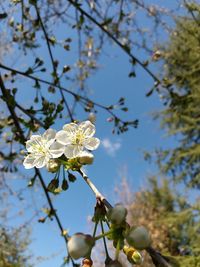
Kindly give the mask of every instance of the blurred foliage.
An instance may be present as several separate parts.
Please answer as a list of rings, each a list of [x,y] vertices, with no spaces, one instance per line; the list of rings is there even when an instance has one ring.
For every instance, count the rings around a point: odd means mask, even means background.
[[[27,247],[29,243],[28,233],[21,228],[17,229],[12,229],[8,230],[8,228],[0,227],[0,267],[29,267],[33,266],[29,264],[29,261],[30,257],[27,252]]]
[[[123,182],[117,189],[122,203],[125,199],[125,203],[128,210],[128,220],[130,224],[135,226],[142,225],[146,227],[150,231],[152,239],[152,247],[161,252],[172,265],[173,266],[189,267],[188,266],[195,267],[200,266],[200,247],[199,249],[200,237],[199,233],[200,225],[200,203],[198,199],[192,206],[187,199],[187,197],[179,193],[172,187],[167,179],[163,179],[160,181],[155,177],[150,177],[146,188],[136,193],[132,199],[133,194],[127,181],[123,178]],[[144,253],[144,263],[140,266],[147,267],[155,267],[147,253]]]
[[[185,3],[188,14],[182,17],[176,18],[176,25],[174,31],[170,34],[170,39],[164,47],[161,52],[164,63],[163,67],[165,78],[165,82],[169,87],[160,91],[160,95],[164,101],[166,106],[161,113],[157,113],[156,118],[158,117],[161,121],[162,126],[170,136],[175,136],[177,140],[177,144],[175,148],[160,150],[157,151],[158,163],[162,171],[169,173],[173,176],[175,181],[180,182],[184,181],[188,186],[193,187],[200,188],[200,104],[199,106],[200,100],[200,5],[193,3]]]

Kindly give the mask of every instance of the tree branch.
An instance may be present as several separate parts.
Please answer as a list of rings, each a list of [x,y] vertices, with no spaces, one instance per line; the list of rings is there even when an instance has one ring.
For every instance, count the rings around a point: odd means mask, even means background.
[[[53,70],[56,80],[55,85],[57,82],[60,87],[60,81],[58,77],[57,72],[55,65],[55,62],[53,57],[53,53],[52,53],[50,44],[48,35],[44,25],[37,6],[36,4],[35,7],[37,14],[39,20],[41,25],[42,31],[43,31],[47,46],[50,57]],[[74,121],[73,116],[67,101],[61,89],[59,88],[60,93],[63,101],[64,102],[66,107],[71,121]]]
[[[79,169],[81,170],[78,171],[85,181],[89,186],[95,195],[96,199],[101,201],[108,209],[112,209],[113,208],[112,206],[106,199],[99,191],[96,187],[88,177],[83,171],[84,170]]]
[[[109,109],[110,108],[94,101],[89,98],[78,94],[57,84],[55,84],[46,80],[30,75],[25,72],[23,72],[13,68],[11,68],[0,63],[0,68],[10,71],[13,73],[16,73],[22,76],[26,77],[35,81],[43,83],[47,85],[53,86],[58,89],[63,91],[71,95],[77,100],[77,99],[85,101],[87,103],[93,103],[93,105],[102,109],[103,109],[110,114],[113,118],[117,119],[123,123],[125,123],[125,121],[116,116],[113,111]]]
[[[16,128],[18,132],[18,136],[19,136],[23,144],[25,144],[26,140],[26,139],[19,123],[17,115],[15,112],[14,108],[10,103],[8,97],[7,91],[4,84],[3,80],[0,73],[0,86],[2,93],[4,99],[10,113],[12,117]],[[53,215],[55,218],[61,233],[65,241],[67,247],[68,237],[69,236],[64,235],[64,229],[58,216],[52,202],[47,189],[44,181],[40,172],[37,168],[33,168],[35,169],[35,173],[39,179],[46,197],[48,203],[53,214]]]
[[[42,127],[45,129],[45,124],[30,113],[24,108],[16,102],[15,101],[15,106],[25,114],[40,125]]]
[[[72,4],[80,13],[86,17],[92,22],[106,34],[111,39],[130,57],[132,61],[133,62],[137,62],[157,83],[157,85],[162,83],[161,82],[160,80],[142,61],[133,55],[128,47],[124,45],[111,33],[100,23],[84,10],[81,6],[82,5],[76,2],[78,1],[68,0],[68,2]]]

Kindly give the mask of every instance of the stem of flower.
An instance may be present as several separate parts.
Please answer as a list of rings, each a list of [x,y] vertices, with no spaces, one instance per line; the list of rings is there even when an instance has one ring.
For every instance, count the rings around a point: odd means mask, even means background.
[[[111,234],[115,231],[114,230],[110,230],[107,232],[105,232],[95,237],[95,239],[96,241]]]
[[[108,228],[110,228],[110,225],[107,219],[105,219],[106,225],[107,223]]]
[[[63,180],[67,179],[66,178],[65,173],[65,169],[63,164]]]
[[[98,223],[100,222],[95,222],[94,230],[93,233],[93,237],[95,237],[97,229]]]
[[[88,177],[83,171],[81,168],[79,171],[78,171],[85,181],[89,186],[94,193],[96,197],[96,199],[101,201],[108,209],[112,209],[113,208],[112,206],[106,199],[99,191],[96,187]]]
[[[115,255],[115,259],[118,260],[119,256],[120,248],[120,239],[119,241],[118,239],[117,244]]]
[[[103,241],[106,255],[106,259],[109,259],[110,258],[109,255],[106,242],[105,237],[104,235],[103,237]],[[100,221],[102,232],[103,235],[104,233],[104,229],[102,220]]]

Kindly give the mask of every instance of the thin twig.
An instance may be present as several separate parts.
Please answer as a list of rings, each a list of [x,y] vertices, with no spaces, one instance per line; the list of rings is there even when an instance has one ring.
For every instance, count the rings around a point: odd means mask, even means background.
[[[58,77],[57,72],[55,65],[55,61],[54,60],[53,55],[50,44],[48,35],[42,20],[39,10],[36,4],[35,7],[37,14],[39,20],[41,25],[42,31],[43,31],[47,46],[49,54],[51,61],[52,66],[54,74],[56,77],[58,85],[60,85],[60,81]],[[73,120],[74,122],[73,116],[67,101],[65,98],[65,97],[61,89],[59,89],[62,99],[67,109],[69,116],[72,122]]]
[[[110,258],[109,255],[107,246],[105,236],[103,236],[103,241],[106,255],[106,260]],[[100,222],[101,226],[102,234],[106,234],[105,233],[102,220]]]
[[[108,209],[112,209],[113,208],[112,206],[106,199],[99,191],[93,183],[83,171],[81,168],[79,171],[78,171],[85,181],[89,186],[95,195],[96,199],[101,201]]]
[[[15,106],[20,110],[34,121],[38,123],[39,125],[45,129],[46,128],[44,123],[41,122],[43,121],[41,121],[34,116],[27,110],[20,105],[16,102],[15,101]]]
[[[2,93],[3,96],[5,100],[5,102],[12,117],[19,136],[21,140],[21,141],[24,145],[26,141],[26,139],[19,123],[17,115],[15,112],[14,107],[10,103],[8,99],[8,96],[7,91],[2,78],[0,74],[0,86]],[[46,197],[46,198],[51,210],[52,211],[57,223],[61,233],[65,241],[67,247],[68,237],[67,235],[64,235],[64,229],[58,216],[52,202],[47,189],[44,181],[42,176],[40,172],[36,167],[35,169],[35,173],[39,179]]]
[[[72,0],[68,0],[80,13],[86,17],[102,30],[105,33],[128,55],[131,58],[132,62],[137,62],[158,84],[162,84],[160,80],[144,63],[132,54],[128,48],[124,45],[111,33],[100,23],[89,14],[82,8],[80,4],[78,4]]]
[[[30,75],[26,73],[13,68],[11,68],[0,63],[0,68],[4,69],[28,78],[33,80],[39,82],[52,86],[61,90],[71,95],[76,99],[82,100],[86,102],[87,103],[93,103],[93,105],[105,110],[106,111],[114,118],[117,119],[123,123],[125,122],[114,114],[114,112],[107,107],[90,99],[90,98],[83,96],[80,95],[68,89],[64,88],[64,87],[57,84],[55,84],[49,81],[36,77],[32,75]]]

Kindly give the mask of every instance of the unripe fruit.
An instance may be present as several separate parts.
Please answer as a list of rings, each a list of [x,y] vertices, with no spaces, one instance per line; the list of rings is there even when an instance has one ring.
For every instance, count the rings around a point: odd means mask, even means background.
[[[90,252],[95,243],[93,238],[91,237],[93,236],[82,234],[84,233],[76,233],[69,239],[68,244],[68,251],[70,255],[73,259],[78,259],[84,257],[86,257]]]
[[[149,247],[151,243],[151,239],[148,231],[144,226],[140,226],[136,228],[132,227],[128,233],[126,239],[129,245],[134,247],[136,249],[142,250],[147,248]]]
[[[110,210],[110,211],[108,215],[109,219],[113,224],[118,225],[123,224],[121,223],[125,222],[126,217],[127,213],[127,212],[126,208],[122,205],[120,204],[116,204],[114,208]]]

